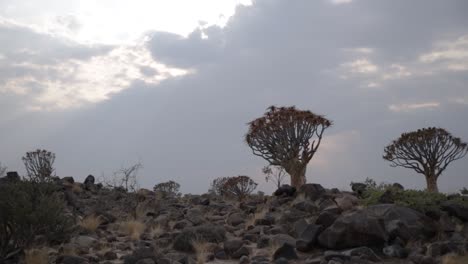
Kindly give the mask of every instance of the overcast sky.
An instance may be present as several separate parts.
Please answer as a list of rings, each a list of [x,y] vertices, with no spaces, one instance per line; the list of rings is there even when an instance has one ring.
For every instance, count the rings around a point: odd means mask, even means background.
[[[349,183],[370,177],[378,181],[399,182],[408,188],[425,189],[424,177],[404,168],[392,168],[382,158],[384,147],[403,132],[429,126],[442,127],[468,142],[468,0],[294,0],[202,0],[153,1],[77,0],[60,1],[2,0],[0,8],[0,162],[24,174],[21,158],[26,151],[43,148],[56,152],[56,167],[58,176],[72,176],[81,181],[89,174],[110,176],[116,169],[141,161],[145,168],[138,173],[141,187],[151,188],[158,182],[173,180],[179,182],[184,193],[205,193],[214,177],[248,175],[258,181],[261,190],[271,192],[273,186],[265,181],[260,170],[267,162],[253,155],[243,139],[247,129],[246,123],[263,114],[269,105],[294,106],[321,114],[334,121],[334,126],[325,132],[322,144],[308,167],[307,181],[319,183],[327,187],[349,188]],[[451,164],[438,180],[441,191],[452,192],[468,185],[468,157]]]

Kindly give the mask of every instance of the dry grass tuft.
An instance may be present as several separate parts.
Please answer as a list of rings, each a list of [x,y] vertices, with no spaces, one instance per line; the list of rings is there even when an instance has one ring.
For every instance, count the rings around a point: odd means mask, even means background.
[[[246,230],[249,226],[255,225],[254,224],[257,219],[263,219],[266,215],[268,212],[268,207],[264,207],[262,208],[253,214],[250,214],[248,218],[246,219],[245,226]]]
[[[274,258],[274,253],[282,246],[279,242],[275,241],[271,241],[271,242],[268,248],[269,255],[271,256],[271,259],[273,262]]]
[[[121,223],[121,230],[127,234],[133,240],[138,240],[144,231],[146,227],[145,224],[137,220],[131,220],[129,221],[128,221]]]
[[[442,257],[442,264],[464,264],[468,263],[468,255],[461,256],[459,255],[450,254]]]
[[[195,251],[196,255],[196,262],[197,264],[201,264],[206,263],[209,253],[210,245],[209,243],[201,240],[194,240],[192,243],[192,245]]]
[[[156,225],[150,228],[149,233],[150,231],[150,235],[152,238],[161,236],[161,235],[165,233],[165,231],[163,227],[159,224],[157,225]]]
[[[71,187],[71,189],[74,194],[78,194],[83,192],[83,190],[80,184],[78,183],[74,183]]]
[[[307,200],[305,194],[306,193],[298,193],[293,202],[294,204],[306,201]]]
[[[25,264],[48,264],[49,262],[49,256],[48,251],[46,248],[42,248],[40,249],[33,249],[25,250],[25,258],[24,260]]]
[[[89,215],[80,221],[79,225],[84,229],[93,232],[95,232],[99,226],[102,222],[100,216],[93,215]]]
[[[62,249],[61,253],[64,255],[77,256],[77,250],[76,245],[72,244],[64,244],[63,246],[62,244]]]

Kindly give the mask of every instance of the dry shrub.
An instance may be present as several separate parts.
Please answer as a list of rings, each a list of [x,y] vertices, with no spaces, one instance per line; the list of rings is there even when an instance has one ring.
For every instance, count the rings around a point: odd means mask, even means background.
[[[192,243],[192,245],[196,254],[196,262],[197,264],[201,264],[206,263],[208,256],[210,252],[210,243],[204,241],[200,239],[195,239]]]
[[[128,221],[121,223],[121,227],[122,231],[126,233],[132,240],[138,240],[144,231],[146,227],[145,224],[137,220],[132,220]]]
[[[245,223],[245,226],[246,230],[249,226],[253,226],[254,225],[256,220],[265,218],[265,217],[269,210],[268,211],[268,207],[264,207],[259,210],[257,210],[254,214],[250,214]]]
[[[80,184],[78,183],[74,183],[71,187],[71,189],[74,194],[78,194],[83,192],[83,190]]]
[[[462,256],[453,254],[449,254],[442,257],[442,264],[464,264],[468,263],[468,255],[466,255]]]
[[[278,242],[279,241],[273,241],[273,239],[270,243],[270,244],[268,248],[269,255],[270,255],[272,260],[274,260],[274,253],[283,245]]]
[[[74,244],[64,244],[59,251],[62,255],[76,256],[78,255],[76,245]]]
[[[297,194],[297,195],[294,200],[294,203],[298,203],[303,202],[307,200],[305,194],[306,193],[301,193]]]
[[[87,216],[83,219],[80,221],[79,225],[84,229],[88,231],[95,232],[99,226],[102,222],[100,216],[92,215],[88,215],[90,216]]]
[[[156,225],[150,228],[149,232],[151,237],[154,238],[154,237],[158,237],[164,233],[165,231],[163,227],[159,224]]]
[[[49,256],[48,251],[46,248],[42,248],[40,249],[33,249],[25,250],[25,256],[24,260],[25,264],[48,264],[49,262]]]

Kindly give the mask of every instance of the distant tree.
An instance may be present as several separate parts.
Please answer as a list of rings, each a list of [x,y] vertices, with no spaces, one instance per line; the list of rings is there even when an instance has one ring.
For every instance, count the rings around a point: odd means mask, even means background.
[[[252,150],[253,154],[261,157],[268,161],[270,165],[283,167],[291,178],[291,185],[297,188],[306,183],[306,169],[307,165],[316,152],[320,144],[324,131],[333,124],[331,121],[321,116],[308,111],[299,110],[294,107],[279,107],[271,106],[265,114],[249,123],[249,130],[245,138],[247,143]]]
[[[247,196],[249,195],[256,189],[257,185],[250,177],[246,176],[237,176],[235,177],[228,177],[224,183],[222,192],[224,195],[229,196],[237,197],[237,199],[242,200]]]
[[[6,176],[5,175],[7,168],[5,165],[4,167],[0,161],[0,177]]]
[[[228,179],[228,177],[221,177],[214,179],[211,184],[210,188],[208,192],[211,193],[222,196],[225,195],[224,190],[224,185]]]
[[[99,181],[103,183],[106,188],[119,188],[123,189],[128,192],[136,192],[139,187],[138,185],[138,181],[137,177],[139,170],[143,168],[142,162],[139,162],[127,167],[122,167],[114,172],[112,176],[107,176],[103,173],[99,178]]]
[[[165,196],[170,196],[175,197],[180,196],[180,191],[179,193],[180,185],[180,184],[176,182],[171,180],[172,181],[169,181],[161,183],[155,185],[153,189],[156,192],[160,192]]]
[[[462,158],[466,155],[468,150],[467,143],[462,142],[460,138],[454,137],[444,129],[440,128],[424,128],[416,131],[402,134],[398,139],[394,141],[384,149],[384,159],[390,161],[393,168],[398,166],[412,169],[425,176],[427,184],[427,190],[430,192],[438,192],[437,179],[451,162]]]
[[[262,172],[266,175],[265,178],[266,182],[270,181],[274,184],[276,188],[280,188],[284,181],[286,176],[286,173],[283,167],[279,166],[273,166],[269,165],[271,166],[265,166],[262,170]]]
[[[50,181],[53,173],[55,169],[54,170],[53,164],[55,160],[55,154],[49,151],[45,150],[38,149],[35,151],[27,152],[25,156],[22,159],[25,166],[27,175],[30,180],[36,182],[43,182]]]
[[[123,167],[115,172],[114,173],[114,178],[118,182],[118,186],[123,187],[126,191],[135,192],[136,192],[139,187],[137,178],[138,172],[144,166],[139,162],[135,164],[128,167]]]

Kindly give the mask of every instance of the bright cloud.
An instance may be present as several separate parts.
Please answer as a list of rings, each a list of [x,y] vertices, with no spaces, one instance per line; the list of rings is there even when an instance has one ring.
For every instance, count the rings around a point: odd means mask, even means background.
[[[365,74],[374,73],[378,71],[379,70],[378,66],[374,64],[367,59],[360,59],[342,64],[340,65],[345,68],[351,73]]]
[[[152,84],[156,84],[165,79],[186,74],[187,70],[167,67],[154,61],[148,51],[142,46],[123,46],[113,50],[107,54],[96,56],[86,61],[71,59],[52,65],[41,65],[30,63],[23,63],[15,66],[30,71],[29,75],[8,79],[0,91],[14,93],[20,95],[26,95],[36,90],[37,94],[28,110],[49,110],[73,108],[88,103],[94,103],[108,99],[111,95],[129,87],[132,81],[139,80]]]
[[[392,112],[408,112],[416,110],[432,110],[440,107],[440,103],[438,102],[425,102],[423,103],[403,104],[393,104],[388,107]]]
[[[420,56],[420,62],[427,64],[439,64],[439,69],[443,70],[444,69],[454,71],[463,71],[468,70],[468,35],[465,35],[453,41],[441,41],[436,44],[434,49],[430,52],[424,54]]]

